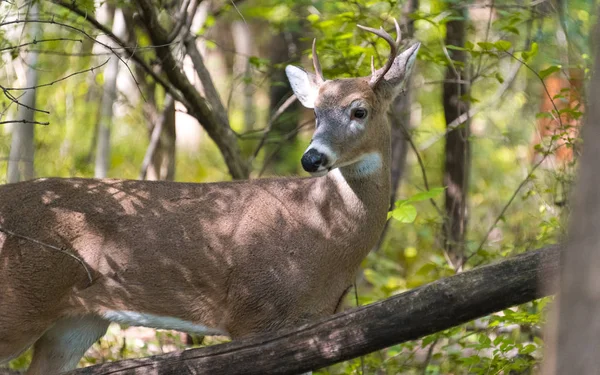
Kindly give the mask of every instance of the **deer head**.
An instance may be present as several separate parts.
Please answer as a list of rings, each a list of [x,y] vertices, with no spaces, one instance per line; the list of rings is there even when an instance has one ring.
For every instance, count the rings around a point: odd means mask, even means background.
[[[377,152],[382,145],[389,145],[389,133],[387,117],[387,111],[391,102],[403,89],[415,61],[420,44],[415,44],[397,56],[400,33],[398,23],[395,22],[397,37],[395,41],[387,32],[358,25],[361,29],[371,32],[387,41],[391,48],[390,56],[384,67],[376,70],[371,62],[372,74],[367,77],[328,80],[324,79],[313,40],[313,63],[316,75],[294,66],[286,66],[286,73],[296,96],[305,107],[314,109],[316,121],[316,129],[308,149],[304,153],[301,161],[304,169],[312,174],[317,176],[326,174],[331,169],[349,166],[368,159],[372,159],[366,166],[381,164],[381,154]]]

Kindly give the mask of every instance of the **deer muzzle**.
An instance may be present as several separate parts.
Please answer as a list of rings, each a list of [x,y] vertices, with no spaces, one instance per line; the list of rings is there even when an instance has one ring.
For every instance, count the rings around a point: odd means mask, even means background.
[[[305,171],[312,173],[324,170],[327,166],[328,160],[327,156],[323,153],[319,152],[316,148],[309,148],[304,154],[301,159],[301,163]]]

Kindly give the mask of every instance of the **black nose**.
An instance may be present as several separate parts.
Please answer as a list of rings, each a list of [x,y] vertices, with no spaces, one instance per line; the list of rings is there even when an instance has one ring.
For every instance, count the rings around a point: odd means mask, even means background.
[[[305,171],[310,172],[316,172],[320,166],[323,166],[327,164],[327,156],[312,148],[305,152],[301,159],[301,163]]]

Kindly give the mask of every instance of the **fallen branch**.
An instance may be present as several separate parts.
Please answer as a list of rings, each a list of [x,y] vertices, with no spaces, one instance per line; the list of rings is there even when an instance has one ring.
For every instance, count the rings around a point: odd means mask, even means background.
[[[485,266],[434,282],[374,304],[354,309],[296,329],[275,334],[266,334],[221,345],[172,353],[141,359],[127,360],[88,367],[71,372],[70,375],[127,374],[247,374],[293,374],[317,369],[437,332],[501,310],[545,296],[553,292],[559,268],[561,246],[552,246],[513,257],[491,265]]]

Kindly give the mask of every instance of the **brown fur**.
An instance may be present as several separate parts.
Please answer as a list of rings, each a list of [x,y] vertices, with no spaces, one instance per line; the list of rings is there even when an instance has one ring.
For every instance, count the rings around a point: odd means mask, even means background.
[[[6,230],[64,249],[81,258],[92,272],[91,286],[83,266],[62,252],[17,236],[0,233],[0,362],[12,358],[35,342],[34,358],[29,374],[48,374],[72,369],[83,353],[106,329],[105,313],[112,311],[127,311],[169,317],[223,331],[235,338],[297,325],[334,313],[361,263],[382,232],[386,217],[390,192],[389,162],[390,156],[389,129],[386,112],[390,100],[380,100],[363,78],[325,82],[316,105],[322,123],[316,133],[330,140],[332,149],[345,161],[359,160],[365,153],[378,153],[382,163],[376,171],[367,176],[357,174],[357,164],[349,164],[322,177],[304,178],[284,178],[203,184],[145,181],[76,179],[43,179],[0,186],[0,226]],[[344,127],[342,106],[358,99],[369,105],[370,117],[364,131],[357,135]]]

